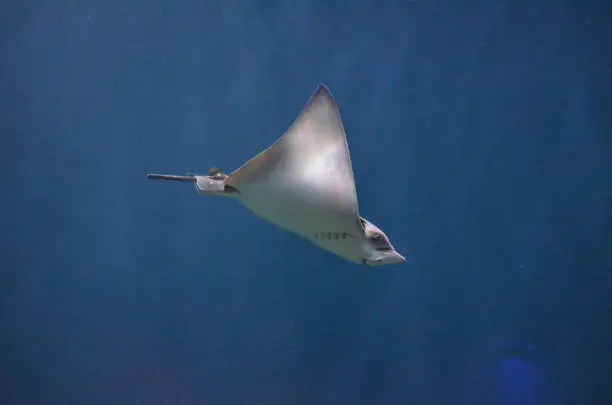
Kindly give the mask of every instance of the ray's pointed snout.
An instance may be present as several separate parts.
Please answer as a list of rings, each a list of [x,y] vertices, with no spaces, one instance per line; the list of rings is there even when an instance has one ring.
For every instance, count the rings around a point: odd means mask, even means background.
[[[381,256],[376,256],[372,258],[366,259],[363,260],[363,264],[371,266],[379,266],[393,264],[400,264],[406,261],[404,256],[395,251],[387,251]]]
[[[406,261],[405,257],[398,253],[399,252],[394,252],[394,254],[390,257],[388,259],[388,263],[391,264],[398,264],[402,263]]]

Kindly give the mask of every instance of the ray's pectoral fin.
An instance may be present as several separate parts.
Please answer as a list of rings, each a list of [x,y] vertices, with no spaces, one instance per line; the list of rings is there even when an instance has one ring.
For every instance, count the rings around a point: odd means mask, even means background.
[[[226,184],[225,180],[228,178],[228,174],[222,173],[218,168],[211,168],[207,176],[203,175],[189,174],[183,176],[179,175],[153,174],[149,174],[146,176],[150,179],[159,180],[168,180],[194,183],[197,193],[200,195],[219,196],[232,197],[239,193],[236,189]]]

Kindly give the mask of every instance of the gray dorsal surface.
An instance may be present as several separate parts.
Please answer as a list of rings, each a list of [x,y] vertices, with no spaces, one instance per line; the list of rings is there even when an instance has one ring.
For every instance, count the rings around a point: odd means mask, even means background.
[[[338,108],[329,91],[324,85],[319,85],[302,112],[287,131],[276,142],[229,175],[225,183],[240,192],[242,203],[256,214],[283,228],[312,239],[315,233],[327,230],[333,232],[360,233],[357,197],[350,156],[343,126]]]

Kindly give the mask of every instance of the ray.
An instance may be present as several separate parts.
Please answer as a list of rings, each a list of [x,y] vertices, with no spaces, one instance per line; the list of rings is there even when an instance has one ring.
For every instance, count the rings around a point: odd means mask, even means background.
[[[256,215],[281,228],[305,238],[321,248],[355,263],[370,265],[379,265],[404,262],[404,257],[397,253],[384,233],[372,223],[359,215],[357,196],[350,155],[345,132],[338,107],[327,87],[321,83],[309,99],[302,111],[286,132],[271,145],[228,175],[215,168],[210,169],[208,175],[181,175],[149,174],[150,179],[193,182],[199,195],[218,196],[234,199]]]

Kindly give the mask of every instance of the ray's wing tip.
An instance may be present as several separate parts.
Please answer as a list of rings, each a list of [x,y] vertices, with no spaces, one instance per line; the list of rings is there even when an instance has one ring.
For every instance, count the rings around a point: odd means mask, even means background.
[[[335,106],[336,102],[331,92],[327,86],[322,82],[320,82],[317,87],[315,91],[307,102],[307,106],[317,104],[325,104]]]
[[[314,94],[317,95],[326,95],[326,96],[331,98],[331,91],[330,91],[328,86],[323,82],[320,82],[317,87]]]

